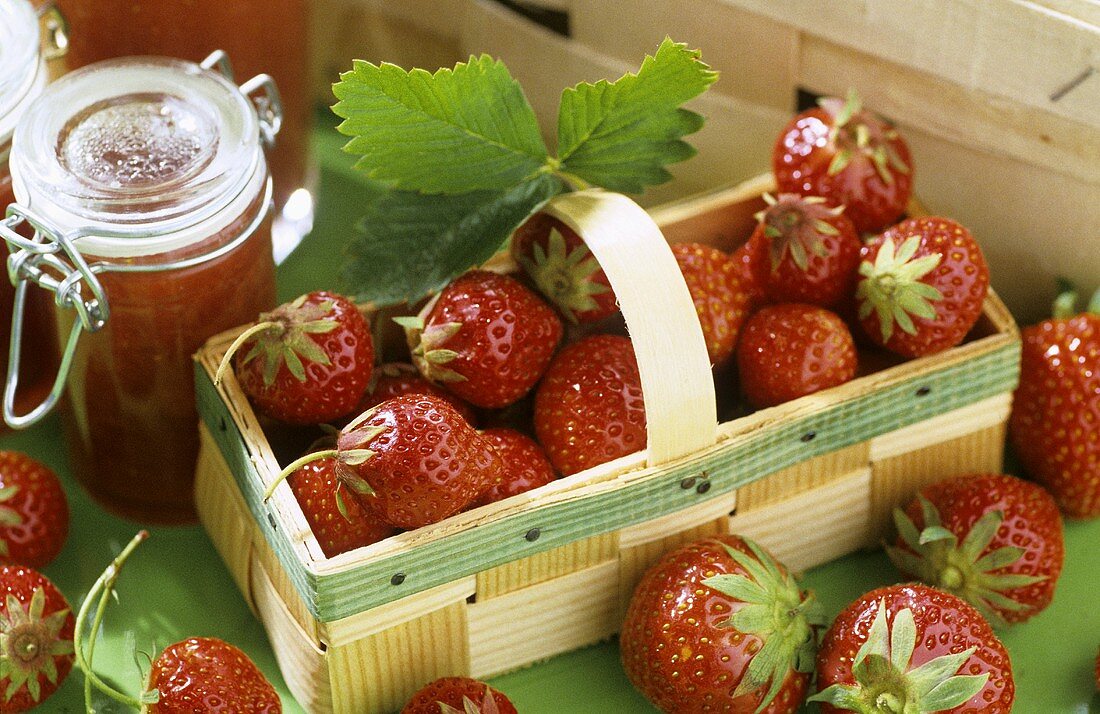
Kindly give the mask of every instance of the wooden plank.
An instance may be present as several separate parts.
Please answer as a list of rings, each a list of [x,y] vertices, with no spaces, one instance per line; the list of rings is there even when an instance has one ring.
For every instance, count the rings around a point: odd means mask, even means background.
[[[474,595],[475,579],[471,576],[395,600],[344,619],[324,624],[321,629],[322,641],[331,648],[342,647],[391,629],[397,630],[405,623],[416,620],[453,605],[463,604]]]
[[[934,444],[970,435],[1004,423],[1008,419],[1013,397],[1012,392],[1006,392],[967,406],[877,437],[870,441],[870,458],[873,463],[879,463],[894,457],[908,454]],[[927,397],[935,398],[930,392]]]
[[[618,629],[618,562],[613,561],[495,598],[470,604],[468,611],[469,625],[470,675],[477,678],[488,678],[558,654],[607,639]]]
[[[792,571],[799,572],[871,544],[870,536],[871,470],[864,468],[813,489],[749,512],[738,512],[729,519],[728,532],[749,537],[761,544]]]
[[[618,534],[613,532],[591,537],[525,558],[518,559],[476,574],[476,601],[480,602],[570,574],[617,558],[619,549]]]
[[[872,461],[871,536],[877,540],[888,535],[892,528],[892,509],[907,502],[924,486],[950,477],[972,473],[1001,473],[1003,466],[1003,455],[1006,430],[1005,422],[980,429],[970,434],[930,444],[926,440],[923,446],[908,452]]]
[[[812,458],[743,486],[737,491],[737,513],[742,514],[772,505],[812,489],[820,489],[836,480],[847,477],[853,472],[869,465],[870,457],[870,442],[861,442],[848,447]]]
[[[336,714],[355,714],[398,711],[419,688],[437,678],[447,676],[468,676],[469,670],[467,606],[464,601],[443,608],[348,644],[330,648],[327,655],[332,693],[332,711]]]

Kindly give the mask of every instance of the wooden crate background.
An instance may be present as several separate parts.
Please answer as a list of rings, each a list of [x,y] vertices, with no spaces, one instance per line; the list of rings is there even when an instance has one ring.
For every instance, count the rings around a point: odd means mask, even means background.
[[[1089,294],[1100,277],[1100,65],[1100,6],[1089,0],[833,0],[825,5],[789,0],[529,0],[520,4],[553,8],[568,15],[570,38],[551,33],[491,0],[315,0],[318,100],[331,104],[329,85],[354,57],[433,67],[452,63],[471,53],[487,52],[504,59],[528,93],[545,127],[553,127],[560,90],[569,83],[615,77],[632,68],[667,35],[701,48],[705,59],[724,74],[709,94],[694,103],[711,120],[695,141],[701,155],[674,170],[677,181],[646,196],[651,205],[707,188],[743,180],[766,170],[773,136],[796,108],[798,91],[843,95],[849,86],[858,87],[869,106],[899,123],[917,159],[916,188],[927,203],[967,224],[980,238],[993,269],[993,285],[1023,323],[1046,316],[1056,276],[1067,275]]]

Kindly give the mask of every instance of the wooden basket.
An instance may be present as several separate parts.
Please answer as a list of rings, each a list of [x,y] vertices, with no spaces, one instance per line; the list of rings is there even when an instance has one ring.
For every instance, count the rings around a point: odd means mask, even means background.
[[[880,541],[892,507],[925,483],[969,471],[1000,471],[1006,421],[1019,369],[1019,337],[1013,321],[996,295],[989,293],[982,317],[965,344],[935,356],[902,363],[887,361],[845,385],[724,423],[717,423],[712,375],[690,296],[666,242],[701,241],[729,249],[748,236],[771,179],[762,179],[658,209],[651,218],[625,196],[589,191],[557,197],[548,209],[578,229],[602,264],[617,294],[637,352],[648,417],[648,449],[525,493],[333,558],[325,558],[287,484],[265,505],[261,495],[281,468],[252,410],[232,376],[213,386],[214,369],[238,330],[215,338],[195,357],[203,447],[196,481],[199,515],[253,610],[265,624],[288,685],[308,711],[393,712],[421,685],[444,674],[489,677],[615,634],[632,589],[645,569],[667,549],[705,534],[735,532],[754,537],[797,571]]]

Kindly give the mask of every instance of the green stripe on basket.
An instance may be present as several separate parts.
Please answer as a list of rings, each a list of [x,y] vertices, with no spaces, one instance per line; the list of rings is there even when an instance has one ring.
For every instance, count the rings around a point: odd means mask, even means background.
[[[301,591],[309,607],[322,623],[344,618],[401,598],[512,561],[585,538],[645,522],[725,494],[746,483],[815,456],[848,446],[1015,389],[1019,373],[1019,345],[1011,344],[921,377],[836,404],[815,415],[765,427],[751,439],[731,444],[662,468],[655,477],[585,499],[565,502],[511,516],[461,532],[406,552],[317,578],[316,592]],[[712,487],[704,495],[680,486],[681,480],[707,470]],[[540,537],[532,543],[524,537],[532,528],[539,528]],[[399,586],[392,584],[396,573],[404,574]],[[295,586],[308,585],[300,578],[294,578]],[[289,552],[276,547],[281,559]]]

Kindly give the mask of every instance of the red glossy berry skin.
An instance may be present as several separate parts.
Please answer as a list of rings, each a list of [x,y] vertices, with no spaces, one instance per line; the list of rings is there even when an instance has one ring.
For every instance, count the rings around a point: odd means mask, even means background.
[[[534,261],[536,244],[545,253],[548,249],[548,243],[551,230],[559,231],[564,240],[566,251],[571,254],[576,250],[587,251],[584,241],[576,232],[559,219],[544,213],[537,213],[530,218],[513,233],[511,250],[513,258],[521,264],[526,260]],[[588,309],[572,310],[562,306],[555,305],[565,315],[572,315],[573,320],[580,324],[595,322],[616,314],[619,310],[617,299],[603,270],[597,266],[588,279],[597,287],[598,293],[592,296],[595,306]],[[554,296],[544,295],[551,304],[555,304]]]
[[[752,265],[756,284],[761,286],[768,302],[775,303],[787,303],[791,302],[815,304],[835,311],[850,301],[855,290],[862,243],[851,221],[843,213],[820,218],[837,230],[837,234],[820,233],[819,238],[825,254],[807,253],[808,264],[805,270],[798,266],[788,249],[777,266],[773,266],[767,247],[770,239],[765,234],[766,226],[762,223],[758,224],[749,242],[760,246],[752,254],[755,259]]]
[[[1028,473],[1050,491],[1064,513],[1072,518],[1094,518],[1100,516],[1100,315],[1082,314],[1071,318],[1048,320],[1023,330],[1020,384],[1015,394],[1010,420],[1010,431],[1015,450]]]
[[[422,377],[413,365],[405,363],[386,363],[375,368],[373,385],[365,394],[354,413],[360,413],[391,398],[409,394],[429,394],[446,400],[472,425],[477,425],[477,415],[471,406],[456,395],[430,382]]]
[[[628,338],[614,335],[596,335],[567,346],[554,359],[536,393],[534,422],[537,439],[558,471],[567,476],[640,450],[646,446],[646,415],[637,363],[632,344]]]
[[[750,314],[763,305],[767,303],[767,296],[763,285],[758,278],[759,266],[767,260],[767,245],[763,236],[758,236],[754,232],[747,241],[739,246],[731,255],[737,267],[737,276],[736,283],[746,296],[746,314]]]
[[[67,499],[56,474],[47,466],[22,453],[13,451],[0,451],[0,490],[15,489],[7,499],[0,501],[0,511],[4,511],[4,518],[0,520],[0,562],[41,568],[54,560],[65,544],[69,530],[70,515]]]
[[[531,438],[513,429],[500,427],[482,430],[481,435],[491,443],[505,465],[501,481],[493,485],[478,498],[474,505],[485,505],[525,492],[552,482],[556,477],[554,469],[542,447]]]
[[[945,299],[932,301],[937,316],[931,320],[915,315],[911,316],[917,333],[910,334],[896,326],[889,340],[883,342],[881,326],[877,314],[873,311],[861,321],[867,338],[893,352],[910,358],[934,354],[960,344],[980,317],[989,285],[989,272],[982,251],[969,231],[953,220],[939,217],[920,217],[903,221],[865,243],[861,250],[861,261],[874,262],[885,240],[891,239],[895,246],[901,246],[909,237],[920,237],[920,245],[914,257],[919,258],[936,253],[942,256],[939,265],[920,280],[939,290]]]
[[[401,714],[440,714],[440,703],[446,704],[461,712],[465,711],[463,698],[466,697],[482,711],[481,706],[485,699],[486,689],[490,689],[499,714],[517,714],[517,710],[510,700],[502,693],[477,680],[464,677],[448,677],[438,679],[426,685],[415,694],[401,711]]]
[[[702,329],[711,364],[715,366],[724,364],[733,354],[738,334],[748,310],[749,296],[741,287],[737,262],[729,255],[713,247],[697,243],[683,243],[672,246],[672,251],[690,292]]]
[[[884,600],[887,611],[887,624],[892,627],[895,614],[908,607],[912,611],[917,631],[917,643],[909,668],[914,669],[939,656],[961,652],[973,646],[978,648],[957,672],[963,675],[979,675],[988,672],[990,676],[982,690],[964,704],[945,711],[951,714],[1005,714],[1011,712],[1015,691],[1009,655],[984,618],[970,605],[954,595],[920,584],[906,584],[885,587],[867,593],[845,608],[837,617],[823,638],[817,657],[817,687],[819,692],[836,683],[855,684],[851,664],[867,636],[878,610],[880,600]],[[822,714],[838,714],[843,711],[828,704],[821,704]]]
[[[149,688],[159,691],[159,701],[149,706],[149,714],[278,714],[282,711],[281,702],[274,688],[249,658],[237,647],[215,638],[191,638],[168,646],[155,660],[150,671]]]
[[[288,482],[305,516],[325,555],[329,557],[380,541],[396,533],[397,529],[381,520],[373,510],[362,505],[355,494],[345,487],[341,489],[347,517],[340,513],[337,504],[337,462],[335,457],[327,457],[303,466],[288,477]]]
[[[42,574],[30,568],[19,566],[5,565],[0,567],[0,613],[6,619],[10,619],[7,597],[14,596],[21,604],[24,611],[29,613],[34,592],[41,587],[44,598],[44,605],[40,619],[45,619],[59,612],[68,611],[56,634],[57,640],[69,643],[69,654],[52,655],[57,674],[55,682],[51,683],[44,672],[39,671],[36,675],[40,689],[38,700],[34,698],[25,683],[8,698],[7,694],[12,680],[10,676],[0,676],[0,713],[28,711],[42,705],[64,682],[71,670],[74,659],[71,647],[75,625],[74,613],[65,596]],[[5,647],[0,653],[6,658],[12,655]],[[40,642],[40,650],[49,644]]]
[[[1051,495],[1038,485],[1012,476],[997,474],[978,474],[940,481],[924,488],[921,492],[939,511],[942,525],[956,535],[961,543],[979,518],[991,511],[1002,511],[1004,519],[995,537],[979,557],[1005,546],[1022,547],[1025,552],[1017,562],[991,572],[998,574],[1017,574],[1044,577],[1043,581],[1027,586],[1001,591],[1003,595],[1027,606],[1026,610],[994,609],[1009,623],[1022,622],[1039,613],[1050,604],[1063,567],[1064,555],[1064,540],[1062,520],[1056,504]],[[904,509],[920,531],[926,526],[919,501],[914,498]],[[905,548],[904,542],[898,537],[896,547]],[[915,573],[903,573],[908,577],[915,577]]]
[[[454,380],[444,377],[438,380],[445,388],[471,404],[486,408],[503,408],[519,400],[533,388],[547,367],[563,335],[562,321],[539,296],[512,277],[486,271],[475,270],[460,276],[443,290],[425,320],[425,328],[458,322],[463,326],[451,337],[431,347],[457,352],[457,358],[442,365],[462,378]]]
[[[845,206],[845,213],[859,232],[863,233],[881,230],[898,219],[903,213],[912,191],[912,161],[907,144],[898,134],[886,141],[890,148],[908,169],[906,173],[890,168],[891,182],[884,181],[866,154],[855,150],[847,167],[830,176],[829,168],[838,150],[838,142],[830,138],[835,123],[835,114],[820,108],[813,108],[795,116],[782,130],[773,149],[772,165],[779,191],[824,197],[830,206]],[[884,133],[891,131],[881,120],[866,112],[862,112],[855,118]],[[843,129],[840,136],[841,143],[854,143],[856,138]]]
[[[718,536],[699,540],[666,554],[646,572],[632,596],[620,635],[620,651],[624,669],[632,684],[656,707],[671,714],[693,714],[707,712],[732,712],[747,714],[754,713],[767,692],[767,687],[735,698],[731,696],[762,644],[759,637],[723,625],[744,603],[701,584],[706,578],[721,574],[747,574],[722,547],[722,543],[752,556],[751,552],[738,536]],[[791,669],[777,697],[762,711],[769,714],[797,712],[810,682],[810,673],[799,673]]]
[[[280,366],[272,384],[266,384],[264,377],[264,359],[260,357],[244,361],[255,341],[246,342],[234,357],[235,371],[239,383],[256,408],[265,415],[290,424],[305,425],[333,421],[350,413],[358,403],[370,382],[374,359],[374,346],[368,324],[354,304],[345,297],[325,291],[308,293],[303,305],[312,307],[331,301],[334,307],[326,318],[336,321],[338,327],[330,332],[307,335],[329,357],[330,365],[304,360],[306,381],[299,381],[284,364]]]
[[[848,382],[855,376],[857,368],[857,353],[850,331],[837,315],[823,308],[802,304],[783,304],[764,307],[750,318],[743,329],[736,353],[743,392],[755,408],[769,407]]]
[[[405,395],[388,400],[375,407],[370,417],[352,432],[343,432],[338,440],[338,449],[368,449],[375,453],[368,460],[351,468],[376,492],[362,498],[363,503],[374,510],[382,520],[396,527],[410,529],[438,522],[466,508],[487,486],[500,480],[504,465],[491,443],[476,432],[446,401],[430,395]],[[378,430],[375,436],[364,441],[356,434]]]

